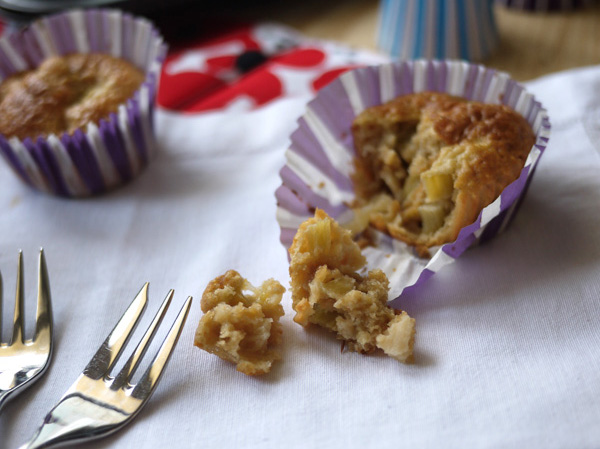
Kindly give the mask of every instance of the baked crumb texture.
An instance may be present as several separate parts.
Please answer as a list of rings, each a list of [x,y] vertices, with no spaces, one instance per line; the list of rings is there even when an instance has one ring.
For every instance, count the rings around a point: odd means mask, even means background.
[[[403,311],[398,311],[387,306],[389,283],[385,274],[379,269],[372,270],[364,276],[357,272],[366,266],[366,260],[357,244],[353,241],[351,232],[343,228],[322,210],[317,210],[314,217],[304,222],[299,228],[289,251],[291,256],[290,269],[293,309],[297,312],[293,320],[304,326],[313,323],[335,332],[338,338],[344,341],[348,349],[362,353],[370,353],[379,348],[392,357],[402,362],[411,361],[415,334],[415,320]]]
[[[272,279],[267,280],[259,287],[255,287],[234,270],[229,270],[223,275],[216,278],[209,283],[204,292],[201,301],[201,308],[204,313],[195,334],[194,345],[235,364],[238,371],[248,375],[261,375],[269,372],[274,361],[281,359],[280,347],[282,339],[282,327],[279,320],[285,313],[280,303],[285,289],[280,283]]]
[[[454,241],[462,228],[474,222],[481,210],[498,197],[504,188],[518,177],[535,140],[534,133],[525,119],[507,106],[479,103],[440,93],[423,92],[399,97],[387,103],[366,109],[354,119],[352,130],[356,152],[354,182],[357,200],[354,205],[358,217],[367,216],[365,223],[415,247],[420,255],[427,256],[429,247]]]
[[[145,77],[144,73],[127,61],[105,54],[91,53],[89,54],[72,54],[48,58],[38,68],[13,75],[0,83],[0,133],[8,137],[31,138],[53,134],[59,135],[65,132],[70,134],[89,123],[97,123],[118,110],[118,106],[130,98],[143,82]]]

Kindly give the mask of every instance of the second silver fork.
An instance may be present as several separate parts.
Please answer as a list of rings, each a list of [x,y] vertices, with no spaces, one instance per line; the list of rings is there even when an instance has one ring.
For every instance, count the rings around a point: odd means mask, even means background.
[[[148,401],[159,381],[180,335],[188,314],[192,299],[188,297],[152,362],[136,385],[131,383],[131,379],[155,334],[164,316],[173,296],[173,290],[170,291],[138,345],[119,373],[114,377],[110,374],[139,320],[147,302],[148,284],[145,284],[117,324],[85,368],[83,372],[58,403],[46,416],[43,423],[30,442],[20,448],[35,449],[86,441],[108,435],[118,430],[131,421]]]

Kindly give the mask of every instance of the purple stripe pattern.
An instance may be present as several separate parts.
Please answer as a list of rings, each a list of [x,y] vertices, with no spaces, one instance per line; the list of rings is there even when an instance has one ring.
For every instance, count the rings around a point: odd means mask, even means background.
[[[25,183],[29,185],[33,185],[23,166],[15,154],[12,147],[6,140],[4,136],[0,135],[0,150],[7,163],[11,166],[13,170]]]
[[[144,164],[148,163],[149,159],[148,149],[146,147],[142,125],[142,116],[139,105],[139,101],[134,97],[133,99],[129,100],[127,112],[129,126],[136,148],[137,152],[140,156]]]
[[[72,139],[65,133],[61,139],[62,144],[78,169],[82,179],[88,190],[92,195],[99,193],[103,190],[103,181],[99,166],[93,155],[93,152],[84,133],[79,129],[74,132]]]
[[[115,114],[113,113],[108,121],[104,120],[100,121],[99,131],[103,141],[107,149],[109,155],[114,165],[122,180],[129,180],[132,176],[132,170],[129,163],[126,151],[121,134],[116,124],[117,118]]]
[[[313,166],[334,181],[339,188],[351,192],[353,191],[353,187],[349,179],[342,174],[332,166],[331,162],[326,155],[321,151],[315,151],[315,138],[312,132],[307,125],[304,119],[299,119],[299,128],[296,135],[296,139],[292,138],[294,143],[290,148],[290,150],[311,162]]]
[[[525,91],[524,87],[509,78],[506,74],[478,65],[457,61],[440,61],[416,60],[356,69],[345,73],[320,91],[307,107],[308,111],[299,121],[299,125],[292,135],[289,152],[303,154],[303,159],[290,158],[280,172],[282,184],[276,192],[278,219],[281,228],[280,239],[285,248],[289,248],[299,224],[313,214],[315,208],[322,208],[336,219],[348,211],[347,202],[341,200],[339,187],[351,184],[351,168],[344,174],[315,166],[334,167],[336,158],[346,159],[349,152],[353,153],[350,129],[354,117],[363,109],[372,105],[375,98],[383,98],[391,92],[400,95],[426,90],[447,92],[466,98],[505,104],[524,116],[536,133],[536,142],[518,179],[505,188],[498,199],[485,208],[474,223],[462,229],[456,241],[441,246],[428,262],[421,262],[417,276],[396,291],[417,288],[443,266],[459,257],[468,247],[490,239],[507,226],[514,216],[531,180],[537,164],[547,145],[550,132],[550,124],[545,110],[539,102]],[[317,136],[306,124],[307,113],[312,121],[318,124],[312,128],[328,130],[324,135],[333,136],[337,142],[345,143],[334,148],[325,148],[332,140]],[[392,86],[382,73],[392,74]]]
[[[55,184],[55,188],[58,195],[65,196],[68,194],[68,189],[66,185],[65,180],[61,172],[60,167],[53,150],[46,140],[40,137],[36,140],[35,144],[38,152],[46,162],[48,169],[52,174]]]
[[[121,49],[119,56],[133,63],[146,72],[146,78],[141,88],[124,105],[126,113],[125,130],[115,114],[97,124],[99,142],[87,134],[86,129],[77,130],[72,135],[64,134],[58,137],[65,151],[61,156],[55,154],[56,149],[41,137],[36,140],[24,139],[21,146],[19,142],[0,135],[0,153],[5,161],[24,182],[31,186],[36,186],[47,193],[67,197],[94,195],[102,193],[133,178],[136,166],[146,167],[150,159],[148,150],[152,143],[147,141],[143,128],[154,130],[154,105],[161,65],[166,53],[166,46],[160,34],[146,19],[136,18],[117,10],[103,9],[69,11],[38,20],[24,29],[2,37],[5,43],[21,58],[27,69],[33,69],[45,59],[56,52],[60,55],[83,51],[112,53],[114,48]],[[20,70],[16,65],[22,64],[0,47],[0,77],[5,78]],[[28,174],[40,172],[44,183],[34,182]],[[81,187],[69,187],[67,180],[80,180]],[[23,148],[29,153],[29,157],[18,157]],[[142,110],[139,104],[149,104],[148,110]],[[113,46],[113,40],[120,34],[118,45]],[[124,137],[124,131],[131,135],[131,140]],[[122,33],[113,33],[115,25]],[[131,157],[139,159],[132,162]],[[142,53],[136,55],[136,49]]]
[[[34,144],[30,138],[26,138],[22,142],[25,148],[29,153],[32,158],[35,162],[38,168],[44,177],[46,181],[52,190],[58,193],[59,189],[59,183],[55,177],[55,175],[48,162],[43,151],[39,146]]]
[[[16,69],[3,49],[0,48],[0,74],[2,78],[6,78],[16,71]]]
[[[303,202],[301,200],[293,191],[286,187],[287,186],[282,185],[276,190],[275,194],[277,201],[278,205],[282,204],[286,204],[287,209],[294,214],[300,216],[308,216],[312,215],[311,211],[309,206]]]
[[[293,170],[286,166],[282,170],[280,174],[282,178],[286,180],[285,185],[293,192],[308,203],[312,211],[316,208],[322,209],[328,214],[333,217],[336,218],[348,209],[345,205],[341,204],[337,205],[332,204],[328,199],[315,193]]]
[[[11,40],[21,40],[25,43],[21,53],[20,54],[26,57],[29,67],[35,67],[39,65],[44,60],[44,56],[39,43],[36,37],[33,33],[14,33],[8,38]]]

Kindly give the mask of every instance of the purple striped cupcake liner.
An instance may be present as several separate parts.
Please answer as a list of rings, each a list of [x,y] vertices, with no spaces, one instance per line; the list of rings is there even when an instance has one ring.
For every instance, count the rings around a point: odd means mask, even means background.
[[[512,9],[522,10],[535,12],[538,11],[565,11],[572,10],[592,5],[594,0],[496,0],[497,3]]]
[[[377,39],[379,48],[391,56],[403,59],[415,59],[419,58],[480,60],[487,58],[497,47],[499,40],[495,19],[492,0],[380,0],[380,6]]]
[[[103,193],[131,180],[150,162],[156,150],[153,121],[155,100],[162,63],[166,54],[166,46],[160,34],[150,21],[111,9],[71,10],[37,20],[25,29],[0,38],[0,80],[22,71],[35,68],[48,57],[76,53],[104,53],[127,60],[146,74],[145,80],[135,94],[107,118],[77,130],[73,134],[51,135],[44,137],[19,139],[0,135],[0,154],[23,182],[40,191],[65,197],[83,197]]]
[[[418,258],[409,246],[380,232],[375,232],[375,246],[363,249],[369,269],[381,268],[390,280],[390,298],[397,299],[405,289],[418,287],[436,272],[455,260],[470,246],[494,237],[510,223],[526,191],[537,164],[547,145],[550,132],[550,124],[546,111],[539,102],[518,83],[502,72],[461,61],[417,60],[360,68],[347,72],[321,90],[307,106],[306,113],[299,119],[297,129],[292,133],[290,146],[286,152],[286,163],[280,173],[282,183],[275,193],[277,201],[277,219],[280,226],[280,242],[288,249],[300,224],[314,215],[315,208],[321,208],[343,225],[352,221],[353,213],[348,206],[355,198],[351,177],[355,152],[350,128],[354,118],[367,107],[384,103],[398,96],[425,91],[444,92],[471,100],[495,104],[505,104],[525,117],[537,137],[518,179],[505,188],[498,198],[482,210],[475,222],[463,228],[454,242],[432,249],[431,259]]]

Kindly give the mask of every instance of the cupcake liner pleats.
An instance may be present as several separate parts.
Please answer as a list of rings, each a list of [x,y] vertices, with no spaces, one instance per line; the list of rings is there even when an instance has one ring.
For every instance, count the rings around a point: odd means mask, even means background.
[[[375,232],[375,245],[364,249],[369,269],[381,268],[390,280],[390,298],[397,298],[406,287],[420,285],[434,273],[457,258],[471,245],[490,239],[505,228],[513,217],[526,191],[539,158],[543,153],[549,140],[550,124],[546,111],[538,101],[519,84],[504,73],[466,62],[419,60],[356,69],[345,74],[321,90],[308,105],[306,113],[301,117],[286,154],[286,164],[280,172],[282,184],[276,192],[278,221],[281,229],[280,241],[288,249],[300,224],[313,215],[316,208],[322,209],[342,224],[350,222],[354,214],[348,205],[354,198],[351,176],[355,152],[350,129],[354,117],[368,107],[383,103],[401,95],[425,91],[443,92],[486,103],[505,104],[525,117],[536,135],[536,142],[531,150],[518,179],[508,186],[496,200],[484,208],[474,223],[462,229],[456,241],[433,249],[431,259],[423,259],[416,256],[410,247],[382,233]]]
[[[481,60],[490,55],[498,44],[498,35],[495,22],[492,0],[382,0],[380,6],[380,17],[377,37],[379,48],[390,55],[402,59],[429,58],[457,58],[469,60]]]
[[[160,34],[148,20],[131,16],[118,10],[91,9],[70,11],[38,20],[23,30],[0,39],[0,78],[4,79],[18,72],[34,68],[48,57],[73,53],[99,52],[122,58],[133,64],[146,74],[145,81],[131,99],[119,106],[118,111],[98,123],[91,123],[84,129],[75,131],[72,135],[50,136],[33,140],[0,137],[0,153],[16,174],[28,185],[45,192],[67,197],[79,197],[99,194],[133,179],[152,158],[155,152],[153,116],[155,99],[162,63],[166,54],[166,46]]]

